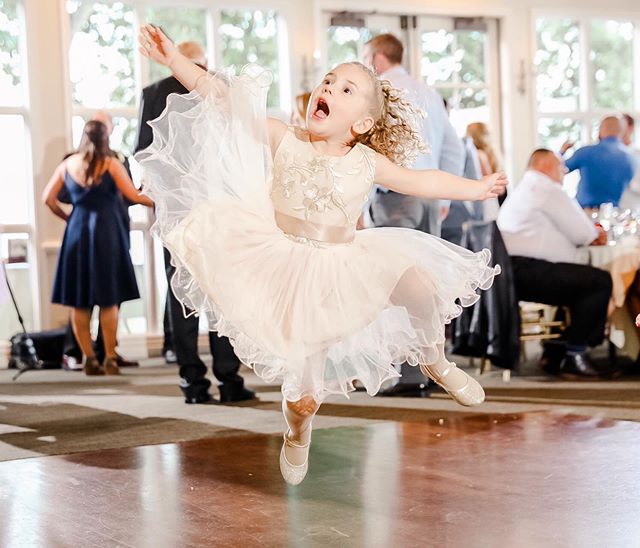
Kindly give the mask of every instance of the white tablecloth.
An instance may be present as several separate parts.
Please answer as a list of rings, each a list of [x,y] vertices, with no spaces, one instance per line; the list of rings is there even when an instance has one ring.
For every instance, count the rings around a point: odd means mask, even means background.
[[[625,306],[626,295],[640,267],[640,238],[633,236],[620,241],[614,245],[585,247],[582,251],[584,263],[607,271],[611,274],[613,286],[610,316],[610,340],[630,357],[635,360],[640,352],[640,340],[637,329],[634,324],[634,320]]]

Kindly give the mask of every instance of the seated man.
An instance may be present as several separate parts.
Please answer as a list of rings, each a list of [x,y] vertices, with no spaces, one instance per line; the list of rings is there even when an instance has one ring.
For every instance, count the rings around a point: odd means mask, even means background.
[[[548,348],[543,357],[546,372],[559,373],[565,378],[596,377],[600,374],[592,366],[586,352],[588,346],[594,346],[603,342],[607,311],[612,289],[612,279],[606,271],[577,263],[579,259],[578,246],[606,244],[606,234],[595,227],[576,201],[568,196],[562,189],[562,181],[566,170],[561,157],[546,149],[538,149],[531,155],[527,171],[501,208],[498,219],[499,226],[512,262],[517,300],[569,307],[571,322],[565,334],[567,348],[551,357]]]
[[[566,165],[569,172],[576,169],[580,170],[580,181],[576,197],[580,205],[584,208],[598,208],[601,204],[610,202],[617,207],[624,191],[633,177],[635,169],[635,160],[620,140],[624,129],[622,122],[617,116],[607,116],[601,123],[598,144],[586,146],[576,150],[573,156],[566,161]]]

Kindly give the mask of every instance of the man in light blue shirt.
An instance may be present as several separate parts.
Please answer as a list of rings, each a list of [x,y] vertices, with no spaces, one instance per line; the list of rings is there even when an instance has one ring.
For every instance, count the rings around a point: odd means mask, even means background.
[[[426,113],[426,117],[420,121],[420,133],[429,151],[419,156],[411,167],[415,169],[439,169],[458,176],[462,175],[464,164],[464,150],[461,142],[449,120],[442,98],[435,90],[414,78],[402,67],[403,47],[401,41],[391,34],[383,34],[375,37],[365,45],[364,63],[372,68],[381,79],[389,80],[394,87],[406,92],[406,100]],[[439,236],[441,207],[448,209],[450,203],[437,200],[427,200],[398,194],[391,192],[383,192],[374,197],[371,210],[375,226],[396,226],[418,229]]]
[[[586,146],[579,149],[566,162],[566,166],[569,172],[579,168],[581,177],[576,197],[580,205],[584,208],[598,208],[601,204],[610,202],[617,207],[624,191],[633,177],[635,169],[635,160],[626,149],[620,139],[622,131],[622,124],[620,119],[612,115],[603,119],[600,128],[600,140],[598,144]]]
[[[375,37],[365,45],[364,63],[371,67],[381,79],[389,80],[394,87],[406,91],[406,99],[413,105],[425,112],[427,116],[420,122],[420,132],[423,140],[429,148],[429,152],[420,155],[411,167],[415,169],[439,169],[455,175],[462,175],[465,155],[462,143],[450,122],[441,96],[433,89],[410,76],[402,66],[403,47],[401,41],[391,34],[384,34]],[[371,208],[372,219],[375,226],[414,228],[439,237],[441,226],[441,208],[449,208],[449,202],[442,203],[438,200],[426,200],[393,192],[379,191],[373,197]],[[381,391],[379,395],[421,397],[425,395],[428,381],[417,368],[404,363],[401,367],[402,378],[391,388]]]

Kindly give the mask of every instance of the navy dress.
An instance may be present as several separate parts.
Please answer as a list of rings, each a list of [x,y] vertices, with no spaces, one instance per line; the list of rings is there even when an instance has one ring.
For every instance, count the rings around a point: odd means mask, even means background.
[[[90,187],[82,187],[66,171],[64,184],[70,195],[73,209],[67,224],[60,252],[53,290],[52,302],[76,308],[108,307],[140,297],[129,251],[129,229],[122,215],[122,199],[113,178],[108,171],[103,174],[100,182]]]

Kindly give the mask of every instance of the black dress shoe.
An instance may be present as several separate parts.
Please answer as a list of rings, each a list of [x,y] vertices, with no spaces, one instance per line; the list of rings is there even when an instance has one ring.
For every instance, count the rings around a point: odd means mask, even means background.
[[[586,380],[600,380],[600,372],[594,368],[586,352],[580,352],[582,353],[568,354],[560,365],[560,376],[565,379],[570,380],[575,380],[579,379]]]
[[[190,404],[214,404],[219,403],[213,397],[212,395],[207,392],[207,393],[191,396],[185,393],[185,403]]]
[[[222,384],[218,386],[220,393],[220,403],[227,403],[245,401],[251,400],[256,398],[255,392],[252,391],[243,387],[231,386]]]
[[[136,367],[140,366],[138,361],[128,360],[117,354],[116,355],[116,360],[115,360],[118,367],[122,368],[123,367]]]
[[[383,397],[404,397],[425,398],[429,396],[430,391],[429,384],[425,383],[397,383],[397,384],[384,390],[379,391],[377,395]]]
[[[562,362],[566,356],[566,345],[563,343],[548,343],[544,345],[544,350],[539,362],[540,367],[546,374],[555,376],[560,374],[560,367]]]

